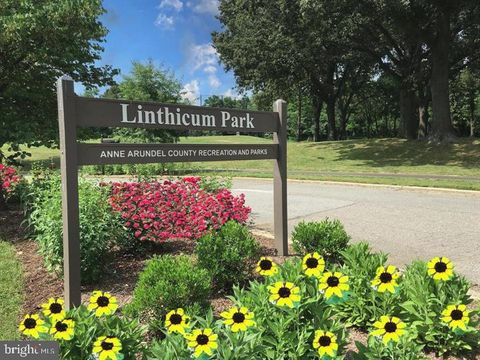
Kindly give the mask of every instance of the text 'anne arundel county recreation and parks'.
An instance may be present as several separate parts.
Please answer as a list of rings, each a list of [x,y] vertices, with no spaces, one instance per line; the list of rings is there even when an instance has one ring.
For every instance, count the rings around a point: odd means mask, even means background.
[[[199,114],[189,113],[177,107],[174,112],[171,108],[165,107],[161,107],[156,111],[151,111],[143,110],[142,105],[137,105],[134,117],[130,108],[130,104],[121,103],[122,115],[121,123],[136,124],[154,124],[178,126],[208,127],[215,128],[223,128],[254,129],[254,117],[247,112],[244,116],[232,116],[229,111],[220,110],[218,118],[215,114]]]

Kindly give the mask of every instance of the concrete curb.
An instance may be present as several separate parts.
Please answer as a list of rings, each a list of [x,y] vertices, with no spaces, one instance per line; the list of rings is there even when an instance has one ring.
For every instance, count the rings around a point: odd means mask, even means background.
[[[465,194],[477,196],[480,196],[480,191],[474,190],[453,189],[449,188],[412,186],[400,185],[378,184],[365,183],[347,182],[338,181],[316,180],[310,180],[294,179],[288,178],[288,182],[309,183],[316,183],[330,185],[338,185],[355,186],[383,188],[388,188],[400,190],[418,191],[441,192],[445,192]],[[274,179],[270,178],[242,177],[233,177],[233,179],[241,179],[271,181]]]

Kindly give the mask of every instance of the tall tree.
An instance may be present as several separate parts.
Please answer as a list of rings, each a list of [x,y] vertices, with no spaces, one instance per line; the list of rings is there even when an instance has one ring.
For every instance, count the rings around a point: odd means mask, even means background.
[[[149,60],[145,63],[137,62],[133,62],[130,74],[124,75],[122,80],[117,84],[109,88],[103,96],[107,98],[117,98],[141,101],[154,101],[166,103],[180,103],[184,102],[182,96],[182,85],[175,77],[174,73],[164,68],[155,66],[152,60]],[[119,128],[114,130],[113,135],[119,138],[123,142],[171,142],[177,139],[177,132],[171,130],[155,129],[125,128]]]
[[[0,147],[8,142],[13,150],[18,149],[18,144],[23,143],[30,145],[44,144],[49,145],[55,144],[58,136],[56,108],[55,81],[60,75],[67,74],[76,81],[83,82],[86,86],[103,85],[113,82],[112,78],[117,72],[109,66],[97,66],[96,61],[100,59],[107,30],[98,19],[105,11],[100,0],[69,1],[65,0],[2,0],[0,4],[0,72]],[[7,160],[0,151],[0,161]],[[19,156],[18,151],[12,157]]]

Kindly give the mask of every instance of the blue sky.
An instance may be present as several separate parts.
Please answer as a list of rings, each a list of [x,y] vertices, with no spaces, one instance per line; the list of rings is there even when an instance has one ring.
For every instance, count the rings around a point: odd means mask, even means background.
[[[104,6],[107,12],[102,18],[102,22],[110,31],[106,38],[105,51],[99,64],[109,64],[121,70],[121,74],[126,74],[130,71],[132,61],[145,61],[150,58],[158,65],[173,71],[184,86],[185,96],[194,103],[198,104],[200,99],[213,94],[230,96],[235,94],[234,88],[235,82],[232,73],[226,73],[218,62],[218,56],[211,45],[211,32],[220,29],[220,22],[214,17],[218,12],[218,0],[104,0]],[[78,83],[76,89],[77,93],[83,92],[83,87]],[[117,80],[122,79],[120,74]]]

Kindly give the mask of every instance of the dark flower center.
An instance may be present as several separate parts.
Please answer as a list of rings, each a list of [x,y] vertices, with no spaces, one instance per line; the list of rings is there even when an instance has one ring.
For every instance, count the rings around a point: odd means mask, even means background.
[[[25,328],[30,329],[34,329],[36,327],[37,323],[35,319],[31,318],[27,318],[24,322],[24,324]]]
[[[181,323],[182,321],[182,316],[178,314],[172,314],[170,317],[170,322],[175,325],[177,325]]]
[[[68,329],[68,325],[66,323],[59,321],[55,324],[55,329],[59,332],[64,332]]]
[[[282,298],[288,298],[291,294],[291,292],[289,288],[285,287],[281,287],[278,291],[278,295]]]
[[[391,274],[387,272],[383,272],[380,276],[379,278],[381,282],[386,284],[391,282],[393,278],[392,279],[392,274]]]
[[[109,300],[108,298],[104,296],[100,296],[99,298],[98,296],[97,302],[98,306],[103,307],[107,307],[109,304]]]
[[[451,311],[451,318],[454,320],[459,320],[463,318],[463,312],[460,310],[456,310],[458,309]]]
[[[110,342],[103,341],[101,344],[102,349],[106,351],[112,350],[114,346],[114,344]]]
[[[260,261],[260,268],[263,270],[270,270],[272,267],[272,262],[270,260],[264,259]]]
[[[49,308],[49,309],[52,314],[56,314],[61,313],[63,309],[61,304],[57,303],[52,303]]]
[[[335,276],[331,276],[327,279],[327,283],[329,287],[337,287],[339,284],[339,278]]]
[[[436,263],[434,267],[436,272],[439,273],[441,273],[446,272],[447,268],[447,264],[446,264],[443,262],[440,261]]]
[[[332,342],[330,337],[328,336],[321,336],[319,340],[319,342],[320,346],[325,347],[329,346],[331,343]]]
[[[197,336],[196,340],[199,345],[206,345],[209,341],[209,339],[207,335],[201,334]]]
[[[385,331],[389,333],[394,333],[397,329],[397,325],[393,322],[387,322],[384,327]]]
[[[240,312],[236,312],[233,316],[232,318],[235,323],[243,323],[245,320],[245,316],[244,314]]]
[[[318,267],[318,260],[315,258],[311,257],[306,260],[306,264],[307,268],[313,269]]]

